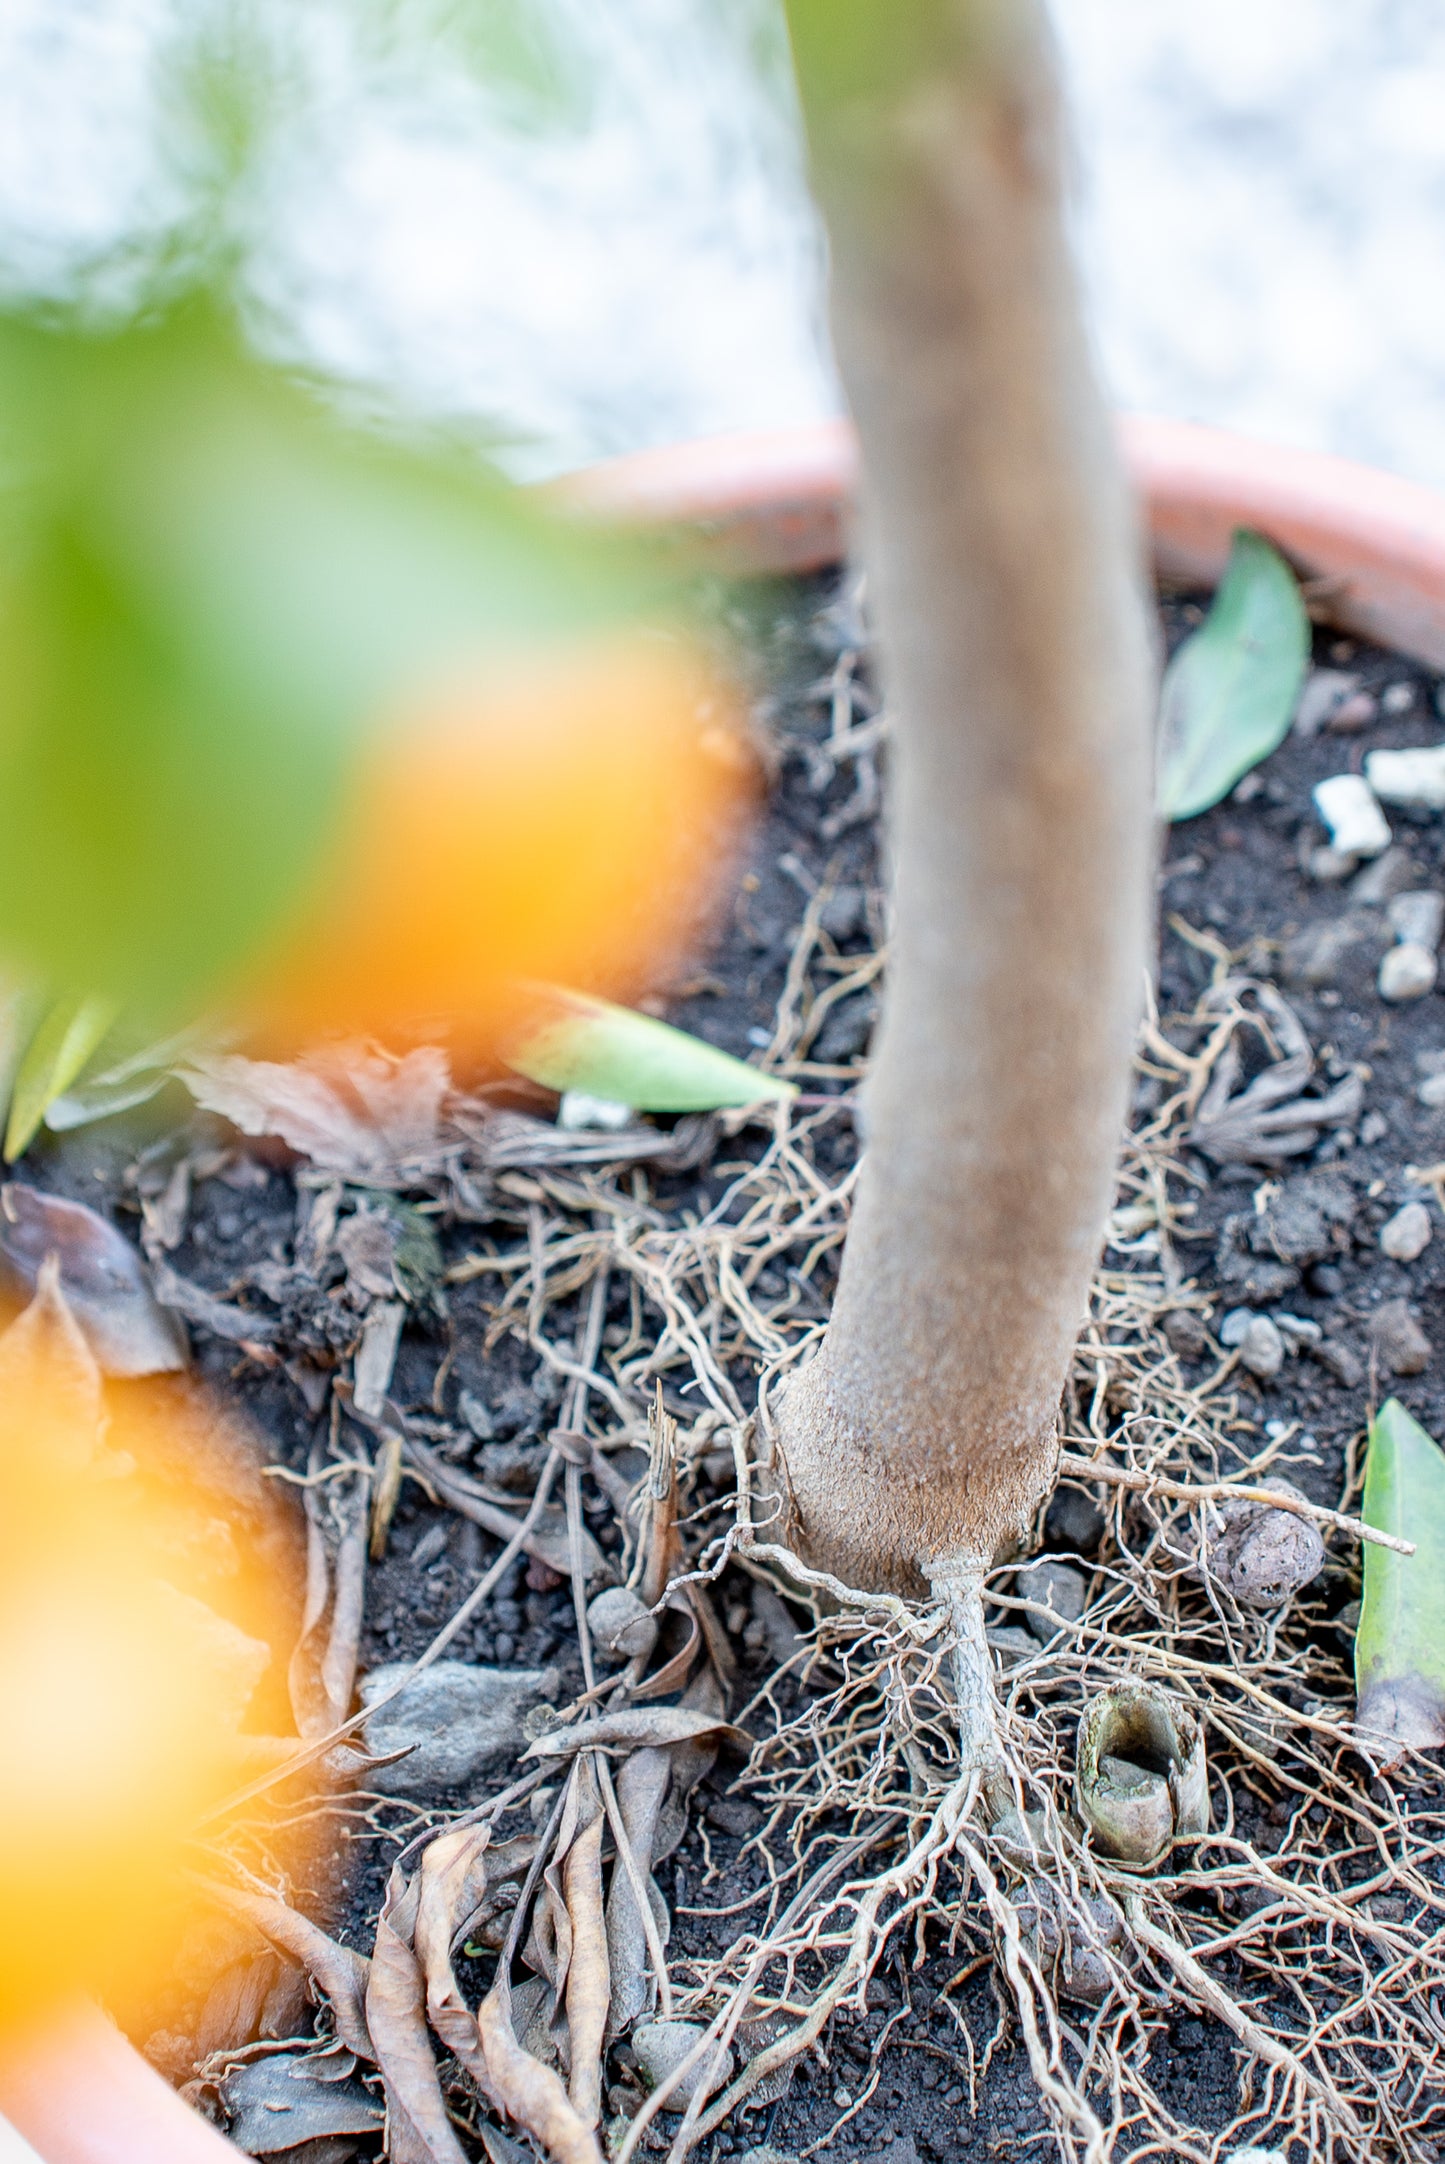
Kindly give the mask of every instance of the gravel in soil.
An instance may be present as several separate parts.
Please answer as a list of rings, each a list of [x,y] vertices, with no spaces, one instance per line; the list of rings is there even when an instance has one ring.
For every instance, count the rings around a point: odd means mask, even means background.
[[[1169,1333],[1192,1381],[1217,1365],[1220,1319],[1235,1308],[1275,1321],[1286,1353],[1272,1373],[1234,1372],[1242,1438],[1293,1425],[1288,1472],[1315,1501],[1337,1504],[1372,1392],[1394,1390],[1430,1431],[1445,1436],[1445,1246],[1437,1188],[1411,1173],[1445,1164],[1444,996],[1387,1004],[1376,985],[1398,894],[1445,887],[1445,823],[1392,810],[1392,850],[1341,880],[1323,881],[1311,788],[1379,746],[1428,745],[1442,735],[1435,679],[1405,662],[1320,631],[1316,664],[1351,675],[1349,729],[1296,733],[1220,807],[1168,833],[1160,871],[1159,1015],[1188,1015],[1221,968],[1277,984],[1300,1019],[1326,1080],[1367,1069],[1361,1116],[1281,1166],[1223,1167],[1187,1153],[1178,1248],[1187,1280],[1214,1299],[1206,1335],[1191,1307]],[[797,1076],[816,1111],[815,1161],[836,1179],[858,1150],[852,1108],[880,995],[874,958],[887,931],[876,818],[882,731],[855,660],[866,644],[852,584],[834,578],[757,593],[728,626],[749,655],[775,781],[717,941],[668,1005],[669,1017],[743,1057],[775,1045],[801,920],[815,924],[809,1028],[792,1045]],[[989,1971],[930,1941],[872,1979],[866,2012],[839,2014],[784,2096],[711,2138],[711,2154],[736,2157],[760,2142],[786,2157],[812,2149],[847,2112],[827,2155],[966,2164],[1049,2140],[1027,2062]],[[121,1120],[36,1147],[22,1176],[134,1222],[140,1189],[184,1154],[215,1143],[219,1169],[196,1180],[173,1266],[223,1300],[293,1260],[311,1198],[288,1151],[235,1138],[172,1095],[143,1127]],[[436,1310],[410,1309],[391,1388],[394,1400],[431,1429],[442,1458],[521,1498],[530,1491],[564,1386],[500,1311],[495,1277],[450,1285]],[[498,1550],[496,1539],[407,1480],[367,1589],[361,1669],[418,1655]],[[760,1816],[721,1764],[694,1794],[689,1835],[663,1874],[680,1968],[723,1948],[765,1876],[753,1838]],[[561,1700],[581,1689],[570,1587],[544,1565],[520,1558],[450,1654],[465,1661],[555,1670]],[[363,1799],[337,1812],[308,1897],[343,1940],[368,1946],[391,1855],[420,1825],[416,1806]],[[197,1373],[248,1414],[269,1458],[298,1471],[330,1416],[315,1406],[314,1375],[195,1330]],[[1151,2067],[1161,2095],[1195,2128],[1221,2128],[1239,2107],[1234,2040],[1213,2021],[1159,2017]],[[692,1171],[633,1171],[633,1199],[677,1223],[713,1209],[767,1137],[745,1127]],[[777,1663],[779,1614],[733,1569],[717,1589],[745,1703]],[[804,1275],[784,1257],[762,1268],[757,1289],[801,1321],[825,1315],[836,1275],[836,1247]],[[434,1206],[431,1220],[448,1267],[473,1252],[480,1232],[525,1241],[529,1206],[514,1184],[483,1226]],[[214,2030],[181,1991],[162,2015],[167,2071],[181,2079]],[[613,1285],[603,1344],[622,1346],[636,1326],[627,1286]],[[587,1480],[583,1506],[604,1551],[618,1545],[610,1504]],[[730,1487],[730,1465],[702,1456],[692,1508]],[[498,1766],[461,1793],[426,1801],[438,1814],[497,1790],[509,1771]],[[1425,1204],[1428,1244],[1383,1237],[1410,1203]],[[699,1409],[672,1370],[662,1378],[670,1410],[691,1421]],[[256,1496],[254,1453],[232,1440],[232,1479]],[[270,1537],[288,1538],[290,1495],[271,1482]],[[1188,597],[1164,605],[1171,643],[1199,617]],[[1054,1527],[1057,1545],[1089,1549],[1090,1526]],[[550,1311],[554,1333],[580,1329],[576,1300]],[[1141,1077],[1134,1117],[1148,1120],[1159,1085]],[[463,1989],[484,1989],[485,1964],[461,1962]],[[295,1322],[314,1352],[325,1313]],[[1128,1270],[1134,1253],[1124,1235],[1110,1262]]]

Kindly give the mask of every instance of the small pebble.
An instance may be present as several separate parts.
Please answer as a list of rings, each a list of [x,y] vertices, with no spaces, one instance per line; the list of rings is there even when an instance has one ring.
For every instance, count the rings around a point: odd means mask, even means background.
[[[1414,703],[1414,686],[1407,682],[1398,682],[1387,687],[1381,695],[1380,706],[1382,713],[1389,716],[1398,716],[1408,711]]]
[[[1087,1599],[1087,1582],[1084,1572],[1067,1563],[1048,1560],[1018,1570],[1014,1584],[1019,1597],[1051,1609],[1061,1620],[1076,1621],[1082,1616]],[[1046,1617],[1029,1613],[1023,1619],[1029,1629],[1042,1642],[1048,1642],[1056,1633]]]
[[[1208,1350],[1208,1334],[1204,1322],[1197,1312],[1189,1309],[1175,1309],[1164,1316],[1162,1325],[1165,1337],[1172,1350],[1181,1358],[1196,1359],[1204,1357]]]
[[[1382,1368],[1397,1377],[1422,1373],[1433,1357],[1433,1346],[1403,1299],[1384,1303],[1377,1311],[1370,1322],[1370,1335]]]
[[[1358,1387],[1363,1378],[1363,1365],[1353,1350],[1339,1340],[1326,1337],[1314,1351],[1315,1358],[1344,1388],[1353,1389]]]
[[[436,1522],[424,1529],[412,1550],[410,1560],[413,1567],[424,1568],[438,1558],[446,1548],[448,1539],[448,1525],[443,1522]]]
[[[1395,845],[1365,867],[1351,885],[1350,894],[1352,902],[1374,907],[1383,906],[1397,895],[1419,885],[1421,875],[1406,849]]]
[[[1322,821],[1329,830],[1333,848],[1342,854],[1368,858],[1380,855],[1391,844],[1391,831],[1369,782],[1361,775],[1345,773],[1331,777],[1317,784],[1312,795]]]
[[[706,2032],[701,2024],[675,2020],[657,2020],[639,2024],[629,2039],[640,2071],[649,2088],[656,2088],[683,2061]],[[691,2101],[714,2054],[710,2051],[702,2055],[694,2069],[670,2091],[668,2103],[682,2111]],[[730,2047],[722,2053],[704,2093],[710,2095],[723,2086],[731,2076],[734,2056]]]
[[[1305,863],[1309,877],[1316,883],[1324,885],[1338,884],[1348,878],[1357,868],[1360,860],[1358,854],[1340,850],[1328,845],[1321,845],[1311,850]]]
[[[1379,1237],[1380,1248],[1387,1257],[1401,1263],[1410,1263],[1416,1260],[1431,1241],[1432,1231],[1428,1209],[1422,1201],[1412,1200],[1401,1207],[1382,1228]]]
[[[1370,725],[1376,718],[1376,704],[1372,696],[1365,692],[1357,692],[1342,701],[1325,719],[1323,726],[1327,733],[1337,736],[1355,735]]]
[[[658,1638],[658,1622],[635,1591],[625,1586],[606,1587],[592,1599],[586,1611],[589,1632],[599,1652],[614,1659],[625,1660],[650,1654]]]
[[[1383,1140],[1389,1132],[1389,1122],[1385,1115],[1377,1109],[1365,1114],[1359,1125],[1359,1140],[1365,1147],[1371,1147]]]
[[[387,1663],[372,1670],[359,1685],[363,1707],[385,1697],[396,1683],[406,1679],[399,1696],[369,1714],[362,1729],[367,1750],[378,1757],[405,1750],[408,1755],[367,1773],[368,1786],[386,1795],[429,1799],[460,1789],[497,1760],[511,1758],[524,1746],[523,1714],[535,1701],[555,1699],[561,1685],[558,1670],[510,1670],[442,1660],[415,1676],[410,1662]],[[495,1640],[498,1651],[511,1640],[501,1632]]]
[[[1338,710],[1358,689],[1358,678],[1349,672],[1317,668],[1308,672],[1298,700],[1292,726],[1295,734],[1307,739],[1316,735],[1332,718]]]
[[[1380,800],[1413,809],[1445,810],[1445,742],[1431,747],[1375,750],[1366,755],[1365,771],[1369,786]]]
[[[1445,1105],[1445,1069],[1429,1075],[1419,1084],[1416,1093],[1419,1102],[1428,1108],[1437,1109]]]
[[[1388,903],[1387,918],[1398,943],[1419,945],[1432,953],[1438,950],[1445,925],[1445,895],[1430,889],[1416,889],[1399,893]]]
[[[1241,1363],[1260,1381],[1271,1381],[1278,1375],[1285,1357],[1284,1341],[1276,1324],[1267,1316],[1255,1316],[1241,1343],[1240,1352]]]
[[[1045,1514],[1044,1528],[1046,1543],[1052,1548],[1069,1548],[1079,1553],[1090,1554],[1096,1549],[1104,1531],[1105,1519],[1099,1504],[1083,1489],[1063,1483],[1056,1489]]]
[[[1390,1003],[1403,1003],[1423,997],[1435,987],[1438,971],[1435,955],[1427,947],[1411,943],[1398,945],[1388,951],[1381,961],[1377,982],[1380,996]]]
[[[1277,1327],[1288,1348],[1295,1352],[1312,1349],[1321,1342],[1323,1335],[1322,1327],[1312,1319],[1279,1312],[1274,1319]]]

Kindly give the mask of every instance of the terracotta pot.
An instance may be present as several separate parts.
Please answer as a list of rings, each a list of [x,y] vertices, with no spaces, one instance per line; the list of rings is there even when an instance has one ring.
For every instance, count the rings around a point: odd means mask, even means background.
[[[80,2000],[61,2014],[0,2037],[0,2113],[48,2164],[236,2164],[241,2152],[193,2111],[94,2006]],[[0,2155],[9,2155],[0,2126]]]
[[[1245,525],[1264,532],[1286,552],[1338,626],[1445,670],[1445,497],[1347,461],[1270,447],[1199,426],[1133,417],[1120,424],[1125,454],[1141,497],[1157,569],[1166,578],[1208,586],[1221,571],[1234,527]],[[710,567],[737,574],[784,574],[819,569],[844,553],[857,484],[857,450],[850,425],[837,421],[784,431],[727,435],[661,448],[600,464],[554,483],[546,493],[583,516],[686,537],[691,553]],[[0,2109],[49,2164],[214,2164],[239,2153],[185,2105],[95,2010],[78,2009],[61,2025],[0,2045]]]
[[[1438,668],[1445,668],[1445,496],[1349,461],[1275,447],[1191,424],[1131,416],[1120,423],[1124,453],[1138,489],[1159,574],[1168,579],[1208,586],[1219,577],[1234,527],[1249,525],[1274,540],[1309,581],[1332,623]],[[734,573],[783,573],[813,570],[837,559],[845,549],[857,481],[857,448],[850,425],[840,420],[792,430],[720,436],[636,454],[590,467],[553,485],[552,495],[582,513],[647,529],[683,531],[705,564]]]

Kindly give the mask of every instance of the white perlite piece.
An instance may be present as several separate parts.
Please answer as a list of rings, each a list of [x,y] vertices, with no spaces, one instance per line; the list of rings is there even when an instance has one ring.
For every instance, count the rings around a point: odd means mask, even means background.
[[[1398,943],[1418,945],[1433,953],[1438,950],[1445,925],[1445,895],[1431,889],[1415,889],[1401,892],[1390,901],[1387,908],[1387,919]]]
[[[1436,956],[1427,948],[1414,943],[1395,945],[1382,959],[1377,980],[1380,997],[1392,1003],[1401,1003],[1422,997],[1433,989],[1437,976]]]
[[[631,1106],[575,1090],[563,1093],[556,1116],[556,1124],[559,1129],[570,1131],[600,1130],[606,1132],[622,1130],[632,1123],[637,1115]]]
[[[1339,774],[1317,784],[1312,795],[1320,817],[1330,832],[1332,847],[1337,853],[1358,858],[1379,856],[1391,843],[1391,831],[1367,779],[1357,774]]]
[[[1439,811],[1445,808],[1445,743],[1430,747],[1374,750],[1366,755],[1365,772],[1369,785],[1377,797],[1389,803],[1406,807]]]
[[[1445,1071],[1431,1073],[1421,1081],[1415,1093],[1420,1103],[1430,1109],[1438,1109],[1445,1105]]]
[[[1422,1201],[1414,1200],[1403,1205],[1380,1230],[1379,1243],[1382,1252],[1389,1258],[1401,1263],[1410,1263],[1417,1259],[1431,1241],[1432,1230],[1428,1209]]]

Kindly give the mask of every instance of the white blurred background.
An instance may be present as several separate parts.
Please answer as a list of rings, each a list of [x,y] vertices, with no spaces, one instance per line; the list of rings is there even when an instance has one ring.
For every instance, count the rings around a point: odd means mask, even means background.
[[[230,210],[245,248],[253,319],[270,343],[425,413],[496,431],[512,469],[530,476],[686,434],[807,419],[837,404],[820,328],[819,249],[805,194],[776,0],[466,0],[512,12],[501,64],[390,34],[395,0],[269,0],[283,59],[266,94],[266,140]],[[1055,0],[1079,140],[1078,241],[1107,378],[1118,402],[1349,454],[1445,487],[1445,18],[1437,0]],[[179,22],[221,21],[238,0],[0,0],[0,275],[11,290],[55,290],[101,258],[113,283],[116,239],[161,231],[207,162],[157,60]],[[461,0],[420,0],[434,23],[456,22]]]

